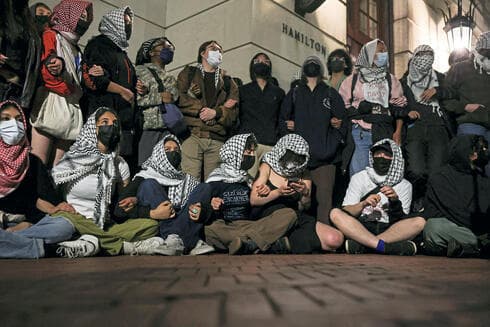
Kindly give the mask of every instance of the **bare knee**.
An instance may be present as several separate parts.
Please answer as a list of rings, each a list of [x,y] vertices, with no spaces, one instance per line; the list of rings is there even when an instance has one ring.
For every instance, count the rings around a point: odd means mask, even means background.
[[[331,210],[330,215],[330,220],[333,224],[337,225],[337,224],[342,218],[345,214],[341,209],[335,208]]]
[[[331,251],[335,250],[340,247],[341,247],[344,241],[344,237],[342,233],[338,230],[321,222],[317,222],[316,227],[316,231],[321,243],[323,250]]]
[[[420,217],[414,217],[416,218],[411,218],[412,223],[415,229],[419,231],[419,232],[423,231],[424,228],[426,224],[426,220],[424,218]]]

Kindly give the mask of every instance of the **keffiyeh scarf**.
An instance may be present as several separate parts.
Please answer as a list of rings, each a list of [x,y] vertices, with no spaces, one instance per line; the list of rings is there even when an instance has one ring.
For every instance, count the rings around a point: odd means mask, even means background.
[[[88,22],[92,21],[93,17],[92,10],[92,3],[87,1],[79,0],[64,0],[54,7],[53,12],[51,19],[52,29],[53,29],[59,32],[73,44],[77,44],[78,40],[81,37],[74,33],[79,20],[84,10],[87,10],[88,16]]]
[[[113,185],[118,175],[116,161],[117,155],[116,151],[105,154],[100,151],[97,146],[96,124],[95,117],[96,113],[100,110],[108,110],[108,108],[101,107],[89,117],[87,121],[75,142],[57,165],[53,167],[52,174],[54,181],[56,185],[63,185],[66,189],[70,189],[73,185],[89,175],[95,173],[98,181],[97,185],[94,209],[94,215],[95,223],[103,230],[104,224],[110,219],[109,208],[111,202],[112,196]]]
[[[262,160],[268,164],[276,173],[286,178],[300,176],[306,169],[310,157],[309,152],[309,146],[306,140],[298,134],[287,134],[278,141],[271,151],[267,152],[264,156]],[[300,165],[288,168],[284,167],[279,163],[280,159],[284,156],[287,150],[289,150],[297,154],[306,156],[305,161]]]
[[[220,148],[220,155],[221,163],[219,167],[213,170],[206,181],[207,183],[211,182],[222,181],[226,183],[239,183],[246,182],[250,186],[252,182],[252,178],[247,171],[241,169],[241,166],[247,140],[251,137],[255,138],[254,134],[240,134],[232,137]]]
[[[190,194],[199,183],[199,181],[194,177],[179,170],[172,166],[167,157],[164,147],[165,142],[171,140],[177,143],[180,149],[181,145],[177,137],[173,135],[169,134],[156,144],[150,157],[142,165],[142,170],[134,177],[142,177],[146,179],[155,179],[159,184],[169,187],[168,194],[170,200],[173,206],[179,208],[183,207],[186,203]]]
[[[126,36],[124,16],[127,13],[131,17],[132,21],[135,15],[129,6],[125,6],[125,7],[112,10],[107,13],[103,16],[99,25],[99,32],[107,37],[117,45],[121,49],[126,52],[129,45],[128,40]]]
[[[411,89],[417,102],[422,102],[420,97],[425,90],[439,86],[439,85],[436,73],[432,67],[434,60],[434,50],[428,45],[420,45],[415,49],[412,57],[409,63],[409,72],[407,80],[407,84]],[[435,107],[439,107],[439,101],[434,97],[429,104]],[[428,52],[429,50],[432,54],[417,55],[421,52]]]
[[[474,57],[474,66],[476,70],[478,70],[481,75],[484,72],[490,75],[490,69],[489,64],[490,59],[481,55],[478,51],[482,49],[490,49],[490,30],[481,34],[477,40],[475,47],[473,51]]]
[[[383,186],[389,186],[391,187],[399,183],[403,180],[404,174],[404,161],[401,148],[391,139],[383,139],[374,144],[372,147],[385,143],[389,143],[393,154],[393,158],[389,169],[387,175],[383,176],[378,175],[372,167],[373,165],[373,156],[371,150],[369,153],[369,162],[370,166],[366,168],[368,174],[371,179],[376,185]]]

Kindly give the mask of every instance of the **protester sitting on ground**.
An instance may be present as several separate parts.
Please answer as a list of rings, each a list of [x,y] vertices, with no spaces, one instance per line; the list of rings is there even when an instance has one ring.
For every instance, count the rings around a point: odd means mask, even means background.
[[[89,118],[76,141],[62,159],[58,165],[53,168],[52,173],[56,185],[61,187],[67,202],[75,208],[76,214],[63,213],[59,214],[71,222],[81,237],[75,241],[61,243],[67,250],[77,248],[71,253],[74,257],[95,255],[99,248],[99,241],[103,254],[111,255],[126,254],[165,254],[166,250],[163,246],[163,239],[154,236],[158,234],[158,221],[150,219],[132,219],[119,223],[117,218],[111,214],[116,204],[124,210],[129,210],[136,205],[135,199],[126,199],[117,203],[117,193],[121,192],[122,187],[129,183],[130,174],[128,165],[118,154],[118,146],[121,135],[121,129],[119,120],[115,111],[105,107],[101,107],[93,114]]]
[[[427,219],[423,234],[424,240],[424,250],[425,254],[453,257],[479,256],[481,254],[488,256],[490,252],[488,234],[490,230],[490,178],[485,173],[485,167],[489,161],[489,155],[488,144],[482,136],[472,135],[460,135],[451,141],[449,162],[437,172],[430,177],[425,202],[425,208],[421,215]]]
[[[346,236],[345,247],[346,252],[350,254],[358,254],[370,252],[375,253],[401,255],[415,255],[417,251],[417,245],[412,241],[423,229],[426,221],[420,217],[408,217],[410,209],[412,193],[412,185],[403,178],[404,170],[404,162],[401,149],[395,142],[389,139],[385,139],[373,144],[369,154],[370,165],[360,172],[352,176],[344,201],[342,209],[333,209],[331,213],[331,222]]]
[[[253,134],[239,134],[229,139],[220,150],[221,165],[211,173],[207,181],[212,188],[211,197],[211,206],[214,212],[212,224],[205,226],[206,241],[221,251],[226,251],[230,254],[251,254],[259,252],[274,252],[281,251],[286,245],[281,237],[296,223],[296,213],[290,208],[278,208],[278,210],[272,210],[257,219],[251,212],[250,188],[252,184],[252,178],[247,172],[253,165],[256,159],[255,152],[257,142]]]
[[[164,246],[167,250],[166,255],[179,255],[185,253],[196,255],[212,252],[215,250],[203,241],[203,228],[201,223],[195,222],[205,215],[201,213],[201,206],[209,206],[210,199],[209,195],[210,191],[207,184],[199,184],[198,180],[191,175],[181,171],[181,145],[176,136],[167,133],[156,145],[150,157],[143,163],[141,171],[135,175],[134,179],[123,193],[122,198],[137,196],[137,212],[131,214],[136,217],[150,217],[159,221],[160,236],[165,240]]]
[[[46,168],[37,157],[29,153],[29,145],[26,135],[27,123],[21,107],[15,102],[11,101],[0,102],[0,215],[2,219],[2,225],[0,225],[0,258],[39,258],[56,254],[56,243],[70,239],[74,231],[73,227],[66,219],[49,217],[60,211],[74,212],[74,208],[65,202],[61,202],[54,188],[53,182]]]
[[[311,203],[311,191],[312,183],[307,170],[307,165],[310,158],[308,142],[297,134],[288,134],[280,139],[270,152],[265,155],[259,170],[260,173],[252,188],[251,203],[254,207],[252,216],[262,217],[281,210],[294,210],[298,218],[297,225],[289,229],[286,237],[281,238],[282,247],[277,251],[270,251],[277,253],[314,253],[324,251],[332,251],[341,246],[343,242],[343,236],[338,230],[304,213]],[[246,244],[245,248],[250,249],[250,244]]]

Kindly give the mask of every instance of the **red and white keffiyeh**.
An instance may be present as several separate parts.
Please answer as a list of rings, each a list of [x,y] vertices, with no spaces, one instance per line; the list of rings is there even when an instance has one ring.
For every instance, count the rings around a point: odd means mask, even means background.
[[[92,3],[88,1],[78,0],[64,0],[54,7],[53,12],[51,19],[52,29],[61,32],[67,32],[74,33],[79,20],[84,10],[87,10],[88,16],[88,21],[92,21],[93,17],[92,10]]]

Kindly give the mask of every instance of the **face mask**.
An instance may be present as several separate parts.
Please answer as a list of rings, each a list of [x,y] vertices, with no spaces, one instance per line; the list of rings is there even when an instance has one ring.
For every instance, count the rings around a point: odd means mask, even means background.
[[[391,165],[392,160],[381,157],[374,157],[373,160],[373,168],[378,175],[383,176],[387,174]]]
[[[170,164],[176,169],[177,169],[180,167],[181,161],[181,155],[180,151],[168,151],[170,152],[166,152],[166,156]]]
[[[162,61],[165,66],[173,61],[174,52],[171,49],[167,48],[163,48],[160,52],[160,58]]]
[[[388,52],[381,52],[376,54],[376,59],[375,57],[374,64],[378,67],[383,67],[387,65],[388,59]]]
[[[487,164],[489,163],[490,159],[490,154],[489,150],[484,150],[482,149],[477,152],[477,157],[474,161],[474,164],[478,167],[482,169],[484,169]]]
[[[255,155],[244,155],[242,161],[240,168],[241,170],[245,170],[246,171],[253,167],[253,166],[255,163]]]
[[[271,68],[269,65],[260,62],[253,65],[253,70],[254,74],[258,77],[269,77],[271,74]]]
[[[132,24],[129,24],[125,25],[125,28],[126,40],[129,40],[131,36],[132,32]]]
[[[343,61],[338,59],[333,59],[330,64],[331,68],[331,71],[335,73],[341,72],[345,69],[345,65]]]
[[[24,124],[14,119],[11,119],[7,121],[0,121],[0,135],[4,142],[9,145],[17,145],[24,137],[25,133]]]
[[[423,72],[428,72],[432,67],[434,61],[434,57],[430,55],[423,55],[419,56],[415,56],[412,60],[413,60],[413,65],[418,71]]]
[[[304,66],[304,74],[308,77],[318,77],[320,74],[320,65],[316,64],[318,63],[310,62]]]
[[[481,65],[482,69],[486,71],[486,72],[490,72],[490,59],[486,57],[482,57],[485,59],[482,60],[482,64]]]
[[[83,36],[88,29],[90,25],[90,22],[81,20],[79,20],[76,27],[74,32],[78,35],[81,36]]]
[[[35,21],[38,26],[42,27],[46,25],[49,22],[50,16],[42,15],[36,15],[35,17]]]
[[[222,62],[222,56],[221,52],[217,51],[210,51],[209,50],[207,59],[208,64],[212,66],[213,68],[217,68]]]
[[[97,137],[99,141],[111,151],[113,151],[116,147],[120,140],[120,133],[119,126],[116,124],[112,125],[102,125],[98,127],[98,133]]]

